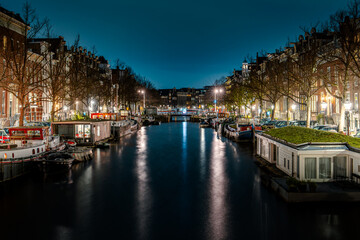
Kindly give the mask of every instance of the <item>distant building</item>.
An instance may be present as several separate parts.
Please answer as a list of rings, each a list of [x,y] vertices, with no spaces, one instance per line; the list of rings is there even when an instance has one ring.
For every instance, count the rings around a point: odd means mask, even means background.
[[[159,89],[158,91],[160,95],[161,99],[161,101],[160,105],[164,107],[177,108],[201,108],[201,105],[203,105],[206,91],[206,89],[184,88],[178,89],[175,88],[171,89]]]

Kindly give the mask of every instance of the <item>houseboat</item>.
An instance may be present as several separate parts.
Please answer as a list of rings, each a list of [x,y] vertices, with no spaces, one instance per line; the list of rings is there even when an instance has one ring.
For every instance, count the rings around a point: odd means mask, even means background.
[[[360,177],[360,149],[352,147],[346,143],[338,142],[329,142],[323,143],[319,142],[298,144],[293,144],[273,137],[265,133],[256,134],[257,140],[257,146],[256,153],[263,159],[273,164],[279,169],[288,175],[297,179],[316,182],[324,182],[338,180],[343,180],[352,179],[357,176]]]
[[[57,149],[61,148],[60,141],[56,141],[57,137],[52,137],[48,135],[49,132],[48,127],[13,127],[9,129],[9,136],[10,140],[9,143],[0,145],[0,182],[12,179],[20,176],[31,171],[33,168],[33,161],[40,158],[51,148]]]
[[[96,142],[102,141],[111,138],[111,121],[87,120],[81,121],[74,121],[52,122],[52,130],[53,134],[56,134],[67,139],[75,139],[77,146],[92,146],[96,144]]]
[[[131,121],[129,120],[125,120],[121,121],[112,121],[111,124],[111,131],[112,133],[115,138],[119,138],[125,136],[129,134],[131,134]]]

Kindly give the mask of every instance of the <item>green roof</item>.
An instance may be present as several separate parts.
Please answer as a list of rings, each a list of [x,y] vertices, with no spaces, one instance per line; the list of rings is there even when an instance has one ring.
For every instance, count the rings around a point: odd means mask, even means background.
[[[360,148],[360,138],[355,138],[350,136],[324,131],[301,127],[290,126],[281,128],[271,129],[265,132],[264,133],[276,138],[283,140],[290,143],[297,144],[309,143],[322,142],[346,142],[351,146],[356,148]]]

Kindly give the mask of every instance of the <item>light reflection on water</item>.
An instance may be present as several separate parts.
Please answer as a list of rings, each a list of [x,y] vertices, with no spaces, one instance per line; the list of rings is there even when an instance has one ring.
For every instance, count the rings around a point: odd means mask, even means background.
[[[348,239],[357,232],[354,222],[360,214],[359,204],[286,204],[277,195],[262,184],[259,170],[255,164],[251,145],[233,143],[219,136],[211,129],[200,129],[198,123],[172,123],[143,128],[135,134],[122,138],[119,143],[111,145],[110,149],[96,149],[94,160],[76,165],[61,177],[37,175],[27,177],[5,184],[0,184],[0,225],[1,239],[25,239],[30,236],[40,239],[194,239]]]
[[[149,228],[149,212],[151,209],[152,200],[151,199],[151,190],[149,184],[150,179],[148,169],[148,153],[147,144],[148,139],[147,133],[147,129],[143,128],[137,133],[136,150],[136,167],[135,165],[137,180],[137,189],[136,193],[137,205],[136,213],[137,217],[137,226],[139,235],[139,239],[145,239],[148,234]]]
[[[211,228],[209,232],[212,234],[207,238],[216,240],[219,239],[226,239],[227,237],[227,209],[226,199],[227,193],[227,179],[225,171],[226,158],[225,157],[225,143],[216,139],[218,138],[214,133],[211,148],[210,168],[210,172],[209,211],[209,225]]]
[[[201,180],[203,180],[205,176],[205,172],[206,156],[206,145],[205,130],[206,129],[202,128],[200,130],[200,174]]]

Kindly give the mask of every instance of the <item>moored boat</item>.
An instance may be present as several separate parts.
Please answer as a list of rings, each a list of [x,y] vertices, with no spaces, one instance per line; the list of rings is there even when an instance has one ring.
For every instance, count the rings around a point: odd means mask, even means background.
[[[210,128],[211,126],[209,122],[205,120],[201,122],[200,121],[199,127],[202,128]]]
[[[46,155],[38,159],[34,160],[34,161],[37,165],[41,171],[45,173],[58,172],[58,171],[67,170],[71,168],[74,161],[75,160],[69,153],[65,152],[55,152]]]

